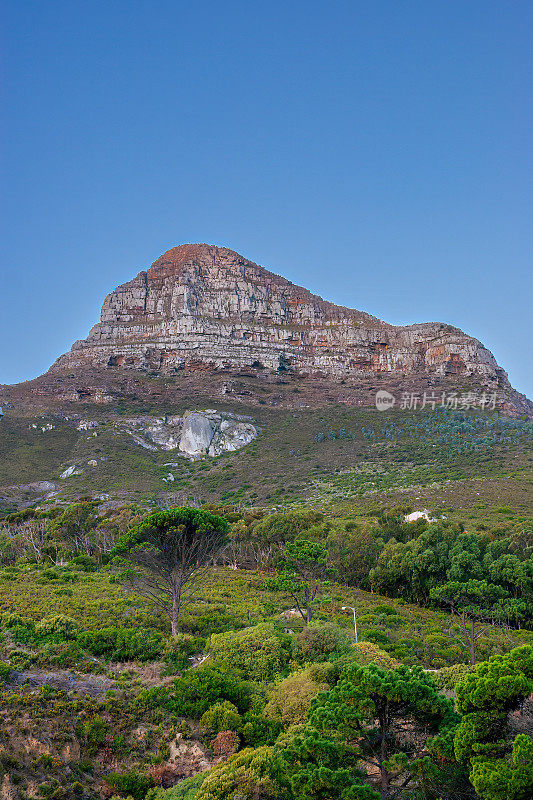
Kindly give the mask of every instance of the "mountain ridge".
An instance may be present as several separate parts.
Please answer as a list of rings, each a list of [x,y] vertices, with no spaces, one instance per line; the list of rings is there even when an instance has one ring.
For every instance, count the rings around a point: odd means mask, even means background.
[[[109,294],[103,303],[100,320],[86,338],[75,343],[70,351],[59,358],[53,369],[74,366],[89,362],[103,366],[129,366],[165,372],[199,361],[221,368],[225,366],[252,366],[255,361],[264,368],[290,370],[302,375],[322,374],[333,377],[379,372],[407,373],[419,370],[441,374],[477,374],[491,385],[508,384],[507,376],[491,354],[479,341],[444,323],[419,323],[408,326],[393,326],[364,312],[330,303],[230,250],[210,245],[187,245],[171,248],[144,271]]]
[[[300,407],[336,402],[349,405],[372,405],[378,388],[397,393],[433,391],[488,392],[498,395],[497,408],[507,414],[533,416],[533,403],[511,387],[507,374],[483,343],[446,322],[425,322],[397,327],[365,312],[337,305],[261,266],[230,249],[207,244],[182,244],[165,251],[151,266],[109,293],[103,302],[99,321],[40,377],[14,387],[2,387],[2,396],[29,394],[35,398],[111,403],[124,394],[139,399],[153,395],[154,387],[145,377],[165,378],[160,397],[172,400],[181,389],[206,397],[241,396],[231,381],[245,379],[247,401],[292,407],[290,393],[300,392]],[[291,382],[291,388],[277,392],[278,378]]]

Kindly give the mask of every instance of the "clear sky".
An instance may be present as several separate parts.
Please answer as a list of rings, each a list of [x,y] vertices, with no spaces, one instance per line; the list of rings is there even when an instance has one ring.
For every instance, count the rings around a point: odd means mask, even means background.
[[[328,0],[211,1],[193,0],[45,0],[3,0],[0,44],[2,79],[2,156],[1,333],[0,382],[20,381],[40,374],[96,321],[103,297],[175,244],[200,241],[226,246],[333,301],[364,310],[395,324],[437,320],[454,324],[486,343],[518,389],[533,397],[531,365],[531,120],[533,3],[529,0]]]

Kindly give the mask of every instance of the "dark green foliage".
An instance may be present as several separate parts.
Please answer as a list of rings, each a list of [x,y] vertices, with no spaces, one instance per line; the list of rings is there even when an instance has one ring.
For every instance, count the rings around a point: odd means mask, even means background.
[[[103,782],[114,795],[118,795],[124,797],[131,797],[135,800],[144,800],[149,789],[154,785],[151,777],[144,776],[134,772],[121,774],[114,772],[105,776]]]
[[[281,746],[272,766],[272,774],[279,784],[287,790],[287,796],[292,800],[378,800],[379,794],[368,785],[362,782],[363,774],[357,767],[357,751],[347,744],[324,737],[317,730],[307,727],[296,733]]]
[[[239,732],[246,746],[256,747],[266,745],[273,745],[283,729],[282,723],[276,720],[269,719],[264,716],[249,712],[243,716],[243,723]]]
[[[455,751],[457,759],[470,765],[470,779],[479,796],[485,800],[523,800],[533,794],[533,739],[526,733],[520,732],[520,719],[524,719],[529,730],[527,715],[531,713],[523,703],[533,690],[533,648],[528,646],[514,649],[504,656],[496,656],[481,664],[456,687],[458,708],[464,714],[455,736]]]
[[[410,762],[416,758],[418,747],[415,743],[416,737],[434,735],[456,724],[457,720],[451,702],[439,694],[433,681],[420,667],[410,668],[403,666],[390,670],[384,670],[376,666],[363,667],[353,664],[347,666],[336,687],[329,692],[320,694],[311,704],[310,721],[321,732],[334,740],[343,743],[357,741],[360,756],[378,769],[381,776],[381,789],[383,797],[388,797],[396,779],[410,771]]]
[[[230,672],[210,666],[203,666],[188,671],[181,677],[174,682],[168,703],[168,708],[176,714],[198,718],[213,705],[218,701],[227,700],[237,707],[240,713],[244,713],[250,708],[253,689],[250,683],[241,679]]]
[[[88,573],[97,571],[98,567],[98,564],[95,559],[87,555],[78,555],[71,560],[68,564],[68,567],[72,570],[83,572],[88,572]]]
[[[118,661],[138,660],[143,661],[155,660],[162,654],[165,644],[165,639],[161,634],[155,631],[146,629],[134,629],[110,627],[96,631],[83,633],[77,638],[80,646],[95,656],[104,657]]]

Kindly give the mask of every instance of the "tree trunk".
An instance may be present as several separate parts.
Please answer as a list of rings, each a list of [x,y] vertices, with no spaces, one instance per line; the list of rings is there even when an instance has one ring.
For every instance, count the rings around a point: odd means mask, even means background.
[[[389,774],[383,763],[388,759],[388,744],[387,740],[388,732],[388,722],[387,705],[385,705],[384,712],[380,718],[381,726],[381,744],[380,761],[381,783],[381,793],[384,800],[389,797]]]
[[[471,632],[469,640],[469,644],[470,664],[474,667],[476,663],[475,648],[475,622],[472,618],[471,625]]]
[[[180,604],[180,600],[178,592],[174,591],[172,595],[172,606],[170,614],[171,632],[173,637],[177,637],[179,633],[179,622]]]
[[[311,621],[312,617],[312,610],[310,597],[310,593],[309,589],[305,589],[306,609],[306,621],[308,625]]]

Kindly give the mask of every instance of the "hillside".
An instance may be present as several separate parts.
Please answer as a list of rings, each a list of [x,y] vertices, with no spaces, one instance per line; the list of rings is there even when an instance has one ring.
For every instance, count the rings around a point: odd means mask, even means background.
[[[362,312],[336,306],[223,248],[185,244],[171,250],[105,300],[100,322],[44,375],[20,385],[0,387],[0,751],[0,800],[437,800],[523,800],[531,789],[533,658],[532,465],[533,405],[511,387],[504,371],[478,341],[443,323],[396,328]],[[491,794],[495,769],[503,795]]]

